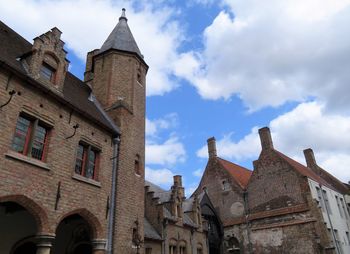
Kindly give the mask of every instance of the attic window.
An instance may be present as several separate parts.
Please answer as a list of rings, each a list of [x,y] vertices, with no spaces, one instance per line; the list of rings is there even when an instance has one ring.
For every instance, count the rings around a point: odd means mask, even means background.
[[[41,67],[40,72],[41,77],[51,82],[54,82],[55,74],[56,70],[52,67],[49,65],[45,63],[43,63]]]
[[[228,181],[229,180],[223,180],[222,183],[222,190],[225,191],[230,190],[230,185]]]

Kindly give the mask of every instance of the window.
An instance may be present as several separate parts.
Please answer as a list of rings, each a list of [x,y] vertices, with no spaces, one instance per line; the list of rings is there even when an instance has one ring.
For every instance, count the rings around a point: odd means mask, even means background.
[[[37,119],[24,115],[20,115],[17,122],[14,136],[12,144],[12,149],[17,152],[25,155],[39,160],[44,161],[47,153],[49,128],[43,123]]]
[[[317,194],[319,203],[320,203],[322,211],[326,210],[325,209],[324,204],[322,197],[322,193],[319,187],[316,187]]]
[[[137,175],[141,175],[141,171],[140,160],[140,156],[137,154],[135,158],[134,169],[134,170]]]
[[[332,211],[330,207],[328,198],[327,193],[325,190],[321,190],[323,191],[323,195],[326,207],[329,214],[332,214]]]
[[[339,197],[337,196],[335,196],[337,205],[338,207],[339,213],[342,218],[344,217],[343,211],[340,204]]]
[[[40,72],[41,77],[42,77],[47,80],[51,82],[55,81],[54,80],[55,74],[55,69],[49,65],[45,63],[43,63],[41,67]]]
[[[342,207],[343,213],[344,213],[346,218],[348,218],[348,215],[345,206],[346,208],[343,198],[340,198],[340,202]]]
[[[179,249],[179,254],[186,254],[186,247],[184,246],[180,246]]]
[[[75,173],[83,176],[87,178],[94,179],[96,180],[97,176],[96,172],[98,167],[99,151],[96,149],[87,144],[79,143],[76,159],[75,168]]]
[[[230,185],[228,181],[229,180],[223,180],[222,183],[222,190],[225,191],[230,190]]]
[[[172,245],[170,245],[169,248],[169,254],[176,254],[177,253],[176,246]]]

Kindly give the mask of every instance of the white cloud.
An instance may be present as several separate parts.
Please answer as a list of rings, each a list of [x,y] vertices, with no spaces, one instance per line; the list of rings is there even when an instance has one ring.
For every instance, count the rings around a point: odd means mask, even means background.
[[[176,136],[171,137],[163,143],[159,144],[160,143],[146,143],[146,164],[170,165],[174,165],[178,163],[184,162],[186,158],[186,152],[183,144],[179,140]]]
[[[192,174],[197,177],[202,177],[204,170],[202,169],[198,169],[194,171],[193,170]]]
[[[305,161],[303,157],[303,150],[309,147],[313,149],[318,163],[322,167],[343,181],[350,181],[350,175],[349,165],[350,159],[350,117],[337,114],[330,113],[325,110],[325,106],[316,102],[300,103],[295,109],[280,116],[271,121],[269,125],[275,148],[285,154],[297,160],[305,165]],[[219,156],[238,161],[257,159],[261,150],[259,138],[257,131],[258,127],[254,127],[250,133],[240,140],[236,142],[232,140],[230,135],[224,137],[217,142],[217,148]],[[206,157],[206,147],[202,147],[196,154],[200,157]]]
[[[170,113],[161,118],[152,120],[146,118],[146,136],[150,137],[154,137],[158,135],[161,130],[168,130],[168,129],[176,127],[178,123],[178,115],[175,113]]]
[[[0,0],[0,15],[3,21],[31,42],[33,38],[44,33],[52,28],[56,26],[63,32],[62,37],[70,51],[72,51],[84,61],[86,57],[87,52],[101,47],[104,41],[117,23],[122,7],[127,8],[128,23],[139,46],[150,68],[147,77],[147,95],[161,95],[174,89],[178,85],[171,80],[172,70],[171,63],[177,61],[178,55],[177,50],[183,37],[178,23],[173,19],[176,14],[176,10],[168,8],[160,1],[113,1],[105,0],[101,1],[89,0],[62,0],[58,1],[43,0],[39,1],[33,0],[16,0],[10,1]],[[137,10],[133,7],[137,6]]]
[[[145,179],[157,185],[166,186],[170,186],[173,182],[173,176],[177,174],[174,173],[170,170],[166,168],[158,169],[152,169],[148,167],[146,167],[145,170]]]
[[[252,129],[251,133],[247,135],[242,139],[237,142],[233,141],[233,133],[226,135],[222,138],[216,142],[218,156],[237,161],[241,161],[246,159],[250,159],[253,156],[259,153],[259,138],[257,132],[258,128],[256,127]],[[197,151],[197,156],[203,158],[208,158],[207,146],[203,146],[202,148]]]
[[[350,64],[350,35],[347,29],[350,22],[350,1],[318,0],[289,0],[283,1],[269,0],[265,1],[255,0],[225,0],[229,10],[220,12],[212,23],[204,32],[204,50],[200,52],[191,52],[181,56],[179,60],[182,66],[188,66],[188,69],[178,67],[176,73],[186,79],[195,86],[202,97],[208,99],[228,99],[234,95],[239,96],[251,111],[267,106],[278,106],[283,104],[287,101],[304,101],[311,96],[316,98],[327,105],[327,110],[340,110],[346,112],[350,104],[348,99],[350,76],[349,72]]]

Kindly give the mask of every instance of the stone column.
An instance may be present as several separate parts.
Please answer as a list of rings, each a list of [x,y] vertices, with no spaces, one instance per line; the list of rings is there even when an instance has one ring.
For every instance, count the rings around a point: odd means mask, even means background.
[[[92,244],[93,248],[92,253],[95,254],[105,254],[106,252],[106,239],[94,239],[93,241],[92,239]]]
[[[36,254],[50,254],[51,252],[51,250],[52,244],[55,238],[55,235],[51,234],[40,234],[36,236],[37,248]]]

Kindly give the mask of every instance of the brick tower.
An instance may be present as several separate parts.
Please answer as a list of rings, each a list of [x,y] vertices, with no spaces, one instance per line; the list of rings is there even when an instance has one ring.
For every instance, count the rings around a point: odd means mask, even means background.
[[[144,175],[145,141],[145,79],[148,68],[128,26],[125,14],[124,8],[118,23],[100,49],[88,53],[85,77],[85,81],[92,87],[93,91],[105,110],[121,130],[121,134],[118,159],[118,165],[116,183],[116,203],[114,229],[113,253],[123,254],[138,253],[142,253],[141,247],[143,240],[144,194]]]

